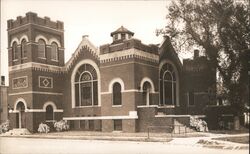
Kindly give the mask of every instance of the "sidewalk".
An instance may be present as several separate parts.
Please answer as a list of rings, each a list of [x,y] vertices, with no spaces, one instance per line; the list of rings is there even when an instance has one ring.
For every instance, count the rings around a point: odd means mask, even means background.
[[[249,145],[247,144],[236,143],[227,141],[218,140],[214,140],[212,139],[223,137],[249,136],[249,134],[248,133],[242,134],[217,134],[197,132],[187,134],[182,136],[178,135],[171,136],[171,134],[165,133],[150,133],[149,139],[147,133],[133,133],[113,132],[109,133],[103,132],[97,132],[75,131],[69,131],[67,132],[54,132],[46,134],[41,134],[35,133],[37,134],[23,135],[1,135],[8,137],[35,138],[58,139],[65,139],[88,140],[102,140],[119,141],[123,141],[146,142],[166,142],[166,144],[175,145],[195,146],[211,148],[228,149],[236,150],[237,149],[249,149]]]

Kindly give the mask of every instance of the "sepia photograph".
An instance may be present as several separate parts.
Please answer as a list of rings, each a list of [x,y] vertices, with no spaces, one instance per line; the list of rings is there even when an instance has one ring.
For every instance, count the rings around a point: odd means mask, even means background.
[[[249,154],[250,84],[250,0],[70,0],[0,0],[0,154],[168,154]]]

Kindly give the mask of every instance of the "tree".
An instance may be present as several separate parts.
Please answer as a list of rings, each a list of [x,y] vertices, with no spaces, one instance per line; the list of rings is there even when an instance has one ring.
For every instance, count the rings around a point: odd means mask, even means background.
[[[167,18],[168,24],[165,28],[158,31],[160,33],[169,36],[174,43],[173,44],[175,48],[180,51],[194,46],[201,48],[204,53],[211,62],[214,68],[218,71],[222,81],[223,89],[223,93],[231,104],[236,110],[236,114],[243,109],[244,103],[248,102],[244,96],[247,91],[247,66],[248,60],[247,53],[250,52],[250,14],[249,5],[246,0],[238,2],[231,0],[206,0],[202,1],[192,0],[174,0],[168,8]]]

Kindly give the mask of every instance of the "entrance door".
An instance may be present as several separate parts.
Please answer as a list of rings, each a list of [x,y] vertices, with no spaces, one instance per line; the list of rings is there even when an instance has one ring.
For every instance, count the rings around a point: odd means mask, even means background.
[[[19,128],[25,128],[26,124],[25,126],[25,107],[23,102],[18,102],[16,109],[18,111],[16,119],[17,122],[15,123],[17,124],[16,127]]]

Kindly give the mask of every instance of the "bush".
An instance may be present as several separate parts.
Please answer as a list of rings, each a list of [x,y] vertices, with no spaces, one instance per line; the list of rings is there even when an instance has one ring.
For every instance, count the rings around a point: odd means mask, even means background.
[[[50,127],[46,124],[42,123],[39,124],[38,132],[41,133],[48,133],[50,131]]]
[[[0,134],[4,133],[8,131],[10,127],[9,126],[9,120],[6,120],[5,122],[0,125]]]
[[[55,127],[56,131],[61,132],[61,131],[65,131],[69,130],[69,126],[66,120],[61,120],[59,121],[54,123],[54,129]]]
[[[200,132],[204,132],[208,131],[207,123],[205,121],[198,118],[196,118],[192,116],[190,118],[190,126],[192,127],[196,130]]]

